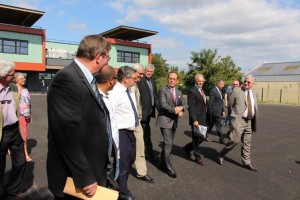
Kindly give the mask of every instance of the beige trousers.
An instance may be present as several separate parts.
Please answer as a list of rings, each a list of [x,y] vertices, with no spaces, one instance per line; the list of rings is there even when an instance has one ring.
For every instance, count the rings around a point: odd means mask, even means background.
[[[139,126],[135,129],[134,133],[136,140],[136,159],[134,165],[137,172],[137,176],[140,177],[145,176],[147,173],[147,169],[145,157],[145,152],[143,134],[143,130],[141,125],[139,122]]]
[[[224,156],[230,151],[240,142],[242,142],[241,153],[242,160],[243,164],[247,164],[246,165],[251,163],[250,154],[252,135],[251,120],[240,119],[238,122],[234,122],[233,127],[233,129],[230,135],[231,140],[229,142],[219,153],[222,156]]]

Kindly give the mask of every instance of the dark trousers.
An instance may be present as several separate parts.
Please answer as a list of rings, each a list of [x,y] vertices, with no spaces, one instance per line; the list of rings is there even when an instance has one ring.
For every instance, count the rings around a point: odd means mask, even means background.
[[[147,151],[149,156],[150,156],[150,159],[154,159],[155,157],[155,155],[153,151],[153,145],[151,139],[151,131],[150,124],[151,116],[148,116],[147,119],[147,121],[141,121],[141,124],[143,129],[144,137],[144,141],[145,147]]]
[[[136,155],[136,140],[133,131],[132,132],[128,132],[123,130],[119,130],[119,139],[120,159],[120,164],[119,168],[120,172],[117,180],[120,190],[120,195],[119,193],[120,198],[124,198],[125,199],[132,196],[129,190],[127,185],[130,167],[132,166],[135,161]]]
[[[0,199],[5,199],[5,195],[12,196],[16,196],[19,192],[19,187],[23,178],[25,170],[26,164],[26,160],[24,150],[24,142],[19,131],[18,123],[17,123],[8,129],[5,126],[2,130],[2,139],[0,145]],[[12,166],[9,179],[7,184],[5,187],[4,180],[4,176],[6,164],[6,156],[8,149],[10,149]]]
[[[172,169],[171,162],[171,154],[173,143],[174,138],[176,130],[174,127],[171,129],[161,128],[161,132],[164,139],[161,155],[161,163],[162,167],[169,169]]]
[[[196,127],[192,126],[191,125],[192,135],[192,142],[191,142],[187,144],[183,147],[185,151],[190,152],[193,150],[194,155],[196,160],[201,160],[200,149],[199,145],[204,141],[204,138],[197,137],[195,134],[194,129]]]
[[[221,118],[219,117],[212,117],[212,120],[208,129],[207,132],[211,132],[212,129],[215,124],[216,128],[217,134],[221,140],[222,138],[222,131],[221,126],[222,128],[221,122]]]

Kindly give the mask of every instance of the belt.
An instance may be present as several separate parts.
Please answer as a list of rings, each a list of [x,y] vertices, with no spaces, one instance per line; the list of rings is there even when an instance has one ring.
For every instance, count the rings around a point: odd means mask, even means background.
[[[243,117],[241,118],[247,121],[250,120],[251,120],[251,119]]]
[[[18,120],[16,123],[9,125],[4,126],[2,129],[2,131],[10,131],[16,128],[18,128],[19,125]]]
[[[119,131],[131,133],[135,133],[134,132],[133,130],[125,129],[119,129]]]

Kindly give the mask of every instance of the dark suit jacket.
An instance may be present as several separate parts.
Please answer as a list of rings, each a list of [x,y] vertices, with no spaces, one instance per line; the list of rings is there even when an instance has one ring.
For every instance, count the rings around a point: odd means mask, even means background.
[[[211,117],[220,117],[223,111],[224,111],[224,107],[223,100],[220,95],[216,87],[216,86],[211,90],[210,94],[209,103],[209,113]]]
[[[106,178],[106,167],[108,156],[108,135],[104,111],[100,107],[92,89],[88,81],[74,60],[70,65],[59,71],[55,76],[50,85],[47,97],[48,111],[48,146],[47,165],[48,185],[53,194],[57,196],[62,196],[65,182],[67,176],[73,177],[76,187],[81,188],[98,181],[98,184]]]
[[[200,92],[197,86],[193,86],[188,92],[188,101],[189,119],[189,123],[192,127],[195,121],[198,121],[199,124],[205,126],[206,126],[206,117],[207,107],[205,101]]]
[[[141,80],[137,83],[140,93],[140,98],[142,109],[142,120],[140,121],[147,121],[147,117],[150,116],[154,118],[155,118],[155,106],[156,105],[152,106],[151,96],[151,92],[148,85],[147,80],[147,79],[145,76],[141,78]],[[151,78],[150,79],[153,87],[154,105],[157,99],[157,89],[155,81]]]
[[[233,92],[232,93],[229,97],[228,103],[228,107],[231,107],[232,109],[231,118],[233,126],[235,127],[239,125],[239,121],[242,120],[242,117],[244,113],[247,108],[247,101],[245,93],[245,90],[242,88],[234,88]],[[257,122],[258,110],[258,106],[257,102],[258,96],[256,92],[252,90],[254,101],[254,106],[255,114],[251,120],[252,131],[255,132],[257,131]]]
[[[157,126],[164,128],[171,129],[174,124],[174,128],[177,128],[178,119],[178,115],[176,114],[175,113],[175,107],[178,106],[183,106],[185,110],[186,108],[187,110],[187,106],[183,99],[182,94],[182,92],[177,89],[175,90],[176,98],[176,104],[174,104],[171,92],[169,86],[165,86],[159,91],[158,100],[158,104],[159,106],[158,111],[159,111],[157,119]]]

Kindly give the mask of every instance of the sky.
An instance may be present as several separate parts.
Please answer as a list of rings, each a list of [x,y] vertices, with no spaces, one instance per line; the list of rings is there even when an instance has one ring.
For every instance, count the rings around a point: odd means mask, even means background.
[[[91,34],[98,34],[122,25],[159,32],[157,35],[138,40],[152,44],[152,53],[160,53],[170,66],[176,66],[181,70],[189,71],[187,64],[191,62],[191,51],[199,52],[205,49],[217,49],[220,57],[230,56],[236,65],[246,72],[255,68],[264,63],[287,62],[300,61],[300,0],[181,0],[56,0],[0,0],[1,4],[23,7],[46,12],[44,16],[37,21],[34,26],[46,29],[46,40],[70,41],[79,43],[84,36]]]

